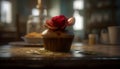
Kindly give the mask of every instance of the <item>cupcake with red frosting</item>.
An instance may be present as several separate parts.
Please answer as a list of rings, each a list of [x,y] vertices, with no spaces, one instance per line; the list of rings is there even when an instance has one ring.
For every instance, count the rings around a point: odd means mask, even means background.
[[[44,44],[45,49],[50,51],[57,52],[69,52],[71,47],[71,46],[74,36],[73,32],[71,32],[67,30],[66,29],[67,26],[69,26],[73,25],[75,20],[74,17],[68,18],[63,15],[58,15],[60,16],[55,16],[48,20],[47,19],[45,25],[48,29],[42,32],[42,33]]]

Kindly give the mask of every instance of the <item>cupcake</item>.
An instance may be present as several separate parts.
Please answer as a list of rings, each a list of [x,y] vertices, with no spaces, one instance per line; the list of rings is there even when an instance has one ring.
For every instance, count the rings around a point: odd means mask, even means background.
[[[33,44],[41,44],[43,42],[42,39],[42,34],[40,33],[34,32],[30,32],[32,33],[29,33],[22,37],[22,38],[26,43]]]
[[[74,38],[74,36],[73,32],[66,30],[66,27],[69,26],[73,25],[75,20],[74,17],[69,18],[69,19],[63,15],[58,15],[60,16],[55,16],[48,20],[46,20],[45,26],[49,29],[46,29],[46,30],[42,32],[43,40],[45,49],[53,52],[69,52],[70,51],[72,42]]]

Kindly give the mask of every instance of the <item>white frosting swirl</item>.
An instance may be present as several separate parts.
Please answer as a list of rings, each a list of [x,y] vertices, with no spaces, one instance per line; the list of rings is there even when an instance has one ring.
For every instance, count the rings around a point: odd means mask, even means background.
[[[69,31],[55,31],[47,29],[48,30],[46,30],[42,32],[42,35],[45,39],[46,37],[53,38],[69,38],[74,36],[74,33]]]

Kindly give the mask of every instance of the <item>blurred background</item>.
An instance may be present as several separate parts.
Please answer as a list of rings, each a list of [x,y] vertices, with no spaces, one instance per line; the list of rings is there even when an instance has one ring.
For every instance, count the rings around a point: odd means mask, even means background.
[[[75,35],[75,42],[82,42],[88,39],[88,34],[93,33],[98,34],[99,38],[100,36],[101,31],[107,31],[107,28],[110,26],[118,26],[120,25],[119,21],[120,23],[120,0],[42,0],[42,6],[43,14],[45,18],[46,19],[47,19],[54,16],[62,14],[69,18],[70,17],[74,16],[76,20],[75,24],[71,27],[67,29],[74,31]],[[39,9],[37,8],[36,7],[38,3],[38,0],[0,0],[0,44],[5,44],[12,41],[18,41],[22,40],[21,37],[22,35],[23,37],[26,33],[26,27],[29,16],[32,15],[34,16],[39,15]]]

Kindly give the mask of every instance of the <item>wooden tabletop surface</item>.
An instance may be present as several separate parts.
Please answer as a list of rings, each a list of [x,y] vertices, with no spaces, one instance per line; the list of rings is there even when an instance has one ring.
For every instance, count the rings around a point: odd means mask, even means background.
[[[72,66],[79,67],[79,66],[86,67],[86,65],[91,67],[95,66],[95,65],[99,64],[100,67],[104,65],[109,65],[107,66],[112,65],[118,65],[120,64],[119,59],[120,61],[120,45],[103,45],[99,44],[95,45],[90,45],[78,43],[74,43],[71,47],[71,51],[66,53],[57,53],[44,50],[44,46],[38,46],[40,45],[33,46],[35,45],[29,46],[30,45],[25,46],[19,45],[6,45],[0,46],[0,66],[7,67],[5,66],[10,67],[8,66],[12,67],[16,67],[14,66],[21,67],[32,67],[30,66],[35,67],[44,67],[48,66],[49,67],[54,66],[52,67],[56,66],[61,67],[61,66],[66,67]],[[101,62],[102,60],[102,64]],[[88,65],[89,63],[89,66]]]

